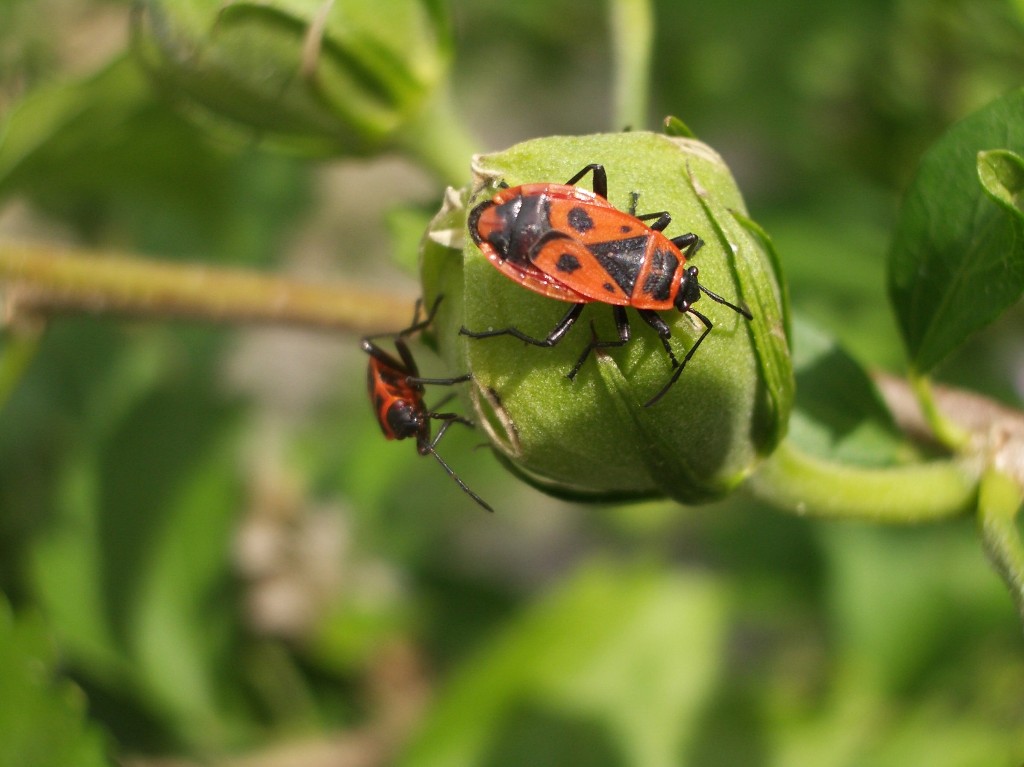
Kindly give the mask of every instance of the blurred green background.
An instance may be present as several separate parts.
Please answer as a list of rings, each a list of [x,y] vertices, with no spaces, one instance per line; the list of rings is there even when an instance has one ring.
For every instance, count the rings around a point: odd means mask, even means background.
[[[1024,645],[1010,599],[985,560],[970,520],[902,530],[788,517],[745,498],[696,509],[654,502],[626,507],[579,507],[544,497],[505,474],[473,435],[450,432],[440,452],[498,512],[485,516],[430,459],[382,438],[366,402],[363,355],[352,337],[68,316],[50,323],[37,342],[20,327],[0,340],[0,765],[183,764],[276,765],[788,765],[1018,767],[1024,759]],[[730,162],[752,214],[775,237],[798,312],[837,336],[860,362],[900,372],[903,355],[884,288],[885,253],[900,194],[921,154],[950,123],[1021,82],[1024,65],[1024,7],[1008,0],[699,2],[656,1],[650,126],[675,113]],[[61,242],[381,286],[415,297],[415,240],[444,189],[427,171],[398,156],[315,162],[210,136],[155,97],[126,61],[128,2],[0,0],[0,115],[27,108],[40,118],[0,142],[0,237]],[[450,4],[455,55],[450,93],[481,151],[534,136],[614,130],[609,90],[613,72],[606,5],[565,0]],[[938,377],[1020,407],[1024,383],[1024,316],[1017,308],[945,365]],[[57,103],[77,105],[59,122],[44,119]]]

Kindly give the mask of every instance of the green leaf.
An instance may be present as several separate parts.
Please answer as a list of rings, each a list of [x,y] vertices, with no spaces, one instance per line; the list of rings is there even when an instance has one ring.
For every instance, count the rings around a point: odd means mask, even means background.
[[[918,374],[926,374],[980,330],[989,324],[1019,299],[1024,286],[1024,223],[1018,197],[1023,175],[1019,153],[1024,151],[1024,90],[1018,90],[988,105],[953,127],[924,157],[904,201],[889,259],[889,289],[912,367]]]
[[[34,205],[80,229],[87,239],[101,239],[111,229],[119,245],[168,255],[204,253],[209,258],[263,263],[279,257],[281,229],[308,205],[306,169],[296,160],[214,145],[196,128],[158,99],[134,60],[118,55],[99,70],[84,77],[42,85],[13,106],[0,125],[0,199],[12,195],[27,195]]]
[[[434,708],[431,718],[399,764],[408,767],[435,765],[615,764],[654,767],[674,765],[699,732],[701,713],[718,675],[725,627],[725,600],[721,589],[703,577],[623,569],[608,565],[591,565],[513,624],[504,636],[467,667]]]
[[[203,217],[209,206],[217,206],[218,196],[225,193],[225,181],[219,176],[227,167],[214,161],[216,154],[199,146],[195,132],[155,101],[148,83],[133,61],[126,57],[117,57],[101,70],[80,79],[50,84],[34,91],[12,109],[0,131],[0,195],[26,191],[48,206],[66,209],[114,196],[135,197],[135,205],[157,194],[170,196],[192,216]],[[186,163],[181,153],[189,150],[194,152]]]
[[[57,660],[55,647],[41,620],[32,615],[15,617],[4,599],[0,596],[0,701],[0,767],[68,767],[98,767],[112,764],[106,757],[106,735],[85,718],[86,702],[80,689],[55,674]]]
[[[978,174],[984,189],[994,201],[1003,205],[1009,213],[1021,216],[1022,212],[1020,195],[1024,184],[1024,161],[1019,154],[1006,150],[992,150],[978,152]]]
[[[93,354],[106,364],[103,373],[88,378],[81,404],[51,403],[51,407],[76,418],[76,430],[63,450],[50,457],[59,467],[52,474],[53,495],[40,510],[49,512],[48,525],[32,544],[29,586],[45,607],[68,660],[83,678],[109,693],[108,705],[160,718],[175,740],[210,747],[222,746],[236,733],[235,708],[225,704],[223,688],[242,671],[240,664],[225,665],[234,657],[237,624],[229,595],[231,538],[235,513],[240,505],[234,436],[236,407],[210,391],[216,345],[188,347],[182,334],[150,332],[136,345],[119,338],[123,350],[105,359],[103,344],[117,339],[91,337]],[[188,361],[177,371],[170,364],[173,348]],[[82,335],[57,331],[54,340],[72,341]],[[39,387],[42,376],[54,371],[41,370],[28,388]],[[40,363],[46,365],[51,348],[40,352]]]
[[[686,123],[679,118],[671,115],[664,118],[663,123],[665,134],[671,137],[688,138],[696,138],[696,136]]]
[[[134,45],[138,58],[161,88],[210,129],[249,142],[255,136],[312,155],[365,154],[381,150],[416,116],[447,75],[451,44],[449,24],[438,3],[415,0],[380,0],[374,4],[358,0],[261,2],[198,0],[188,3],[148,0],[136,4]]]

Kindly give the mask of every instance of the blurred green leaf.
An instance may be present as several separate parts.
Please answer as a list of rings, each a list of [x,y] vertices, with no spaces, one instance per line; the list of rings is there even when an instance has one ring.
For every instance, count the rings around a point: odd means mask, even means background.
[[[803,449],[816,456],[865,465],[887,465],[909,457],[909,448],[894,423],[873,382],[861,365],[844,351],[833,338],[798,315],[795,322],[794,363],[797,383],[795,408],[790,423],[789,437]]]
[[[720,665],[727,601],[723,591],[706,578],[601,565],[590,565],[525,614],[463,672],[436,707],[423,730],[399,764],[406,766],[467,764],[486,765],[632,765],[652,767],[675,765],[677,754],[696,733],[698,715]]]
[[[272,140],[288,149],[320,155],[372,154],[389,145],[422,109],[447,75],[451,47],[450,24],[445,5],[437,0],[332,0],[328,2],[233,2],[226,5],[216,0],[147,0],[138,4],[133,31],[138,59],[168,96],[201,120],[211,132],[237,134],[241,141]]]
[[[0,595],[0,701],[0,767],[105,767],[112,764],[106,757],[106,735],[86,719],[86,701],[80,689],[56,676],[57,648],[41,620],[33,615],[15,617],[5,599]]]
[[[988,105],[954,126],[924,157],[904,201],[890,255],[889,288],[913,370],[924,375],[1019,299],[1024,288],[1024,220],[1015,202],[1020,183],[1020,165],[1010,153],[1024,151],[1024,90],[1018,90]]]
[[[48,84],[33,91],[9,111],[0,128],[0,198],[24,193],[37,205],[77,227],[88,238],[99,238],[112,228],[121,242],[124,232],[132,232],[136,249],[221,260],[228,256],[237,261],[252,263],[276,258],[277,235],[307,203],[305,169],[298,162],[214,145],[204,134],[158,100],[134,60],[118,56],[97,72],[77,79]]]
[[[17,191],[28,192],[44,205],[71,212],[91,202],[93,212],[99,200],[115,195],[136,195],[145,201],[157,194],[171,198],[191,216],[202,219],[224,191],[226,165],[213,161],[215,153],[201,147],[193,130],[156,102],[145,79],[132,60],[118,57],[100,71],[80,79],[49,84],[32,92],[9,112],[0,135],[0,196]],[[182,162],[180,151],[187,147],[193,154],[190,162]]]
[[[77,420],[77,428],[54,458],[53,496],[36,512],[50,514],[46,529],[34,543],[31,567],[32,589],[46,608],[68,658],[81,675],[127,707],[157,713],[183,741],[210,746],[226,743],[234,732],[233,710],[221,697],[220,688],[242,669],[236,663],[227,674],[224,666],[234,653],[237,625],[230,599],[231,533],[241,500],[235,469],[237,446],[233,438],[236,408],[208,386],[216,346],[191,346],[184,369],[176,369],[173,350],[183,340],[180,336],[149,333],[145,343],[129,344],[111,357],[103,374],[93,375],[75,410],[58,398],[52,406]],[[104,355],[100,344],[92,346],[96,357]]]

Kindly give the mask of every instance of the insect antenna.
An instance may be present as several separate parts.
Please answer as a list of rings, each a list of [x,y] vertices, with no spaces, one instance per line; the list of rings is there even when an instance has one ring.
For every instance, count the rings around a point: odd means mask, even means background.
[[[436,451],[435,447],[452,423],[458,422],[470,425],[472,424],[464,419],[453,418],[444,420],[434,438],[430,443],[425,442],[421,445],[422,449],[430,453],[463,491],[477,502],[486,511],[493,513],[494,509],[468,486],[443,459]]]
[[[744,305],[736,305],[723,297],[709,290],[701,284],[698,284],[699,290],[713,300],[730,308],[749,320],[753,320],[753,316],[749,309]]]

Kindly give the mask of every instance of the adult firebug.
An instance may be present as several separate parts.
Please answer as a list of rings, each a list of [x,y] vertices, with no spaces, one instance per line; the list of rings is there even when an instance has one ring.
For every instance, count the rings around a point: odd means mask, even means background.
[[[418,320],[421,304],[418,300],[412,324],[398,333],[370,336],[361,340],[361,347],[369,356],[367,376],[368,392],[376,416],[385,437],[389,440],[415,439],[419,455],[432,455],[463,491],[489,512],[493,508],[470,489],[437,453],[436,446],[452,424],[458,423],[473,427],[473,422],[457,414],[437,412],[426,407],[424,400],[425,385],[453,385],[471,380],[471,374],[448,378],[424,378],[419,376],[419,369],[405,339],[409,336],[426,328],[432,321],[443,296],[439,296],[424,320]],[[390,337],[399,357],[394,356],[377,345],[374,339]],[[431,420],[442,422],[435,437],[431,437]]]
[[[573,379],[593,349],[622,346],[630,340],[631,332],[626,307],[632,307],[656,331],[675,370],[666,384],[644,406],[658,402],[675,382],[713,327],[711,320],[692,306],[702,294],[752,320],[750,310],[731,302],[699,284],[697,267],[687,264],[704,242],[693,232],[670,238],[663,233],[673,219],[667,211],[636,215],[637,194],[633,195],[630,213],[615,208],[607,199],[607,175],[602,164],[589,164],[564,184],[536,183],[503,189],[471,210],[467,221],[472,240],[500,272],[527,288],[544,296],[574,304],[545,338],[535,338],[514,327],[482,331],[461,328],[459,333],[476,339],[507,335],[543,348],[558,345],[589,303],[611,304],[619,337],[613,340],[591,339],[567,377]],[[695,316],[705,328],[679,363],[670,345],[671,328],[657,312],[672,309]],[[593,192],[575,185],[592,172]]]

